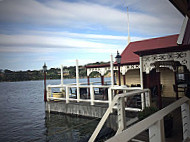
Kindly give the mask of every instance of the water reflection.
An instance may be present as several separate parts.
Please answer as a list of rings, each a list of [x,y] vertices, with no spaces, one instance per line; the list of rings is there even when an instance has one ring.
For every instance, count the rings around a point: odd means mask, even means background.
[[[83,118],[75,116],[66,115],[60,114],[52,114],[46,113],[45,121],[46,131],[46,141],[51,142],[56,142],[60,141],[69,142],[74,142],[79,141],[91,136],[99,121],[97,118],[91,118],[93,119],[87,118]]]
[[[54,114],[47,115],[45,112],[45,105],[43,99],[43,80],[39,81],[33,81],[11,82],[0,82],[0,91],[1,89],[0,98],[0,142],[35,142],[42,142],[49,141],[47,142],[67,141],[71,142],[74,141],[78,141],[82,138],[91,135],[97,124],[99,120],[93,121],[91,119],[81,118],[77,117]],[[60,84],[60,80],[47,80],[47,84]],[[73,83],[76,81],[73,79],[68,79],[63,81],[66,83]],[[84,82],[87,79],[80,79],[80,82]],[[87,126],[82,123],[86,123],[89,122]],[[98,81],[95,78],[94,81]]]

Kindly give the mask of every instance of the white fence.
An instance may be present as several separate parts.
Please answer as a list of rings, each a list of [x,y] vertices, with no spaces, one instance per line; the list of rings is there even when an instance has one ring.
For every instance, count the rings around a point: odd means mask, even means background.
[[[96,129],[91,137],[89,141],[93,142],[107,119],[110,113],[112,113],[113,109],[116,109],[118,113],[118,129],[117,133],[121,132],[125,129],[126,125],[125,118],[125,110],[134,111],[140,111],[144,109],[146,107],[150,106],[150,90],[148,89],[143,89],[143,90],[139,87],[129,87],[131,88],[124,86],[116,86],[96,85],[92,85],[94,84],[88,85],[83,85],[79,84],[79,85],[74,84],[71,84],[67,85],[48,85],[47,88],[47,99],[48,101],[53,100],[62,100],[66,102],[66,103],[70,103],[70,101],[81,102],[88,102],[92,105],[95,105],[95,103],[106,103],[110,104],[106,112],[102,118]],[[141,104],[141,108],[127,107],[125,103],[126,102],[127,102],[129,97],[132,97],[137,95],[141,96],[140,97]],[[95,99],[95,88],[107,88],[108,90],[108,99],[106,100],[99,100]],[[80,98],[80,93],[81,92],[76,90],[77,93],[74,99],[69,93],[70,89],[74,88],[80,90],[81,88],[85,88],[88,89],[89,93],[85,95],[90,95],[89,98],[83,99]],[[64,88],[65,92],[65,97],[60,98],[54,97],[52,97],[52,88]],[[118,94],[116,95],[117,91],[118,92],[121,91],[125,93]]]
[[[164,116],[165,116],[173,111],[177,108],[181,107],[181,113],[183,129],[183,140],[185,140],[188,138],[190,138],[190,119],[189,102],[188,104],[189,99],[186,97],[184,97],[182,98],[170,105],[155,113],[149,117],[137,123],[120,133],[108,140],[107,142],[117,142],[115,141],[121,142],[125,142],[129,141],[136,136],[147,129],[149,129],[149,141],[152,142],[164,142],[165,140],[164,131],[164,127],[163,120]]]
[[[147,107],[150,106],[150,100],[148,99],[150,94],[149,93],[149,89],[145,89],[141,90],[137,90],[125,93],[119,94],[116,95],[113,99],[113,100],[109,106],[107,110],[102,118],[99,123],[92,135],[90,139],[89,138],[89,142],[93,142],[96,138],[98,134],[102,128],[106,121],[109,115],[112,111],[112,110],[115,106],[117,103],[118,119],[118,127],[117,134],[121,132],[125,129],[126,125],[125,108],[124,99],[128,97],[134,96],[140,94],[142,95],[140,96],[146,96],[147,101],[144,101],[147,103],[145,103]],[[118,89],[120,88],[116,88],[114,89]]]
[[[77,84],[59,85],[48,85],[47,88],[47,99],[48,101],[53,100],[62,100],[67,102],[65,103],[69,103],[70,101],[81,102],[88,102],[92,105],[94,105],[96,103],[108,103],[110,107],[112,100],[116,94],[116,93],[114,92],[119,91],[127,92],[135,90],[139,90],[142,88],[138,87],[134,87],[118,86],[113,86],[113,87],[106,85],[93,85],[93,83],[90,84],[92,85],[87,85],[80,83],[82,84],[76,85]],[[126,107],[125,110],[134,111],[142,111],[140,110],[144,109],[145,105],[150,105],[149,92],[149,90],[148,89],[146,93],[140,93],[135,95],[142,95],[140,96],[141,102],[141,108],[138,108]],[[108,89],[108,98],[107,100],[99,99],[95,99],[95,91],[98,87],[98,89],[101,88]],[[54,97],[53,98],[52,92],[52,88],[63,88],[65,91],[65,96],[60,98]],[[87,98],[83,99],[80,97],[80,91],[77,91],[78,90],[82,89],[80,88],[84,88],[88,90],[89,92],[85,95],[89,96]],[[74,98],[70,93],[70,90],[73,88],[77,89],[76,90],[76,95]],[[117,109],[117,106],[114,106],[114,109]],[[127,100],[128,99],[124,100],[127,101]]]
[[[93,105],[95,104],[93,103],[110,103],[108,102],[112,100],[111,99],[109,95],[108,96],[108,100],[95,100],[95,88],[107,88],[107,89],[111,86],[101,85],[80,85],[70,84],[68,85],[48,85],[47,88],[47,98],[48,102],[50,100],[65,100],[67,104],[68,103],[71,101],[82,102],[90,102],[92,106]],[[52,96],[52,88],[64,88],[65,92],[65,97],[60,98],[56,98]],[[81,99],[80,96],[80,91],[77,91],[78,90],[82,89],[81,88],[89,89],[90,90],[89,95],[90,93],[90,97],[86,99]],[[70,89],[73,89],[71,88],[76,88],[76,93],[76,94],[75,98],[72,97],[70,93]],[[88,95],[87,93],[86,95]]]

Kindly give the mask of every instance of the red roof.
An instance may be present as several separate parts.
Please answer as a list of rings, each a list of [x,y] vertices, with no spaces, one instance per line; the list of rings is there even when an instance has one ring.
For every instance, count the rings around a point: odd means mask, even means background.
[[[160,48],[166,48],[174,46],[177,46],[177,39],[179,35],[177,33],[176,35],[172,35],[163,37],[149,39],[140,41],[130,42],[129,44],[122,53],[121,56],[121,64],[128,64],[135,63],[139,62],[139,56],[133,52],[145,50],[159,49]]]

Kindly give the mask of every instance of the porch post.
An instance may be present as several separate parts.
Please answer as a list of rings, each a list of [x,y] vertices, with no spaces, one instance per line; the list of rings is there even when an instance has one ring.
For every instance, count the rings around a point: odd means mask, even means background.
[[[144,89],[143,80],[143,61],[141,56],[140,59],[140,77],[141,89]],[[144,95],[145,94],[141,93],[141,97],[142,111],[145,107],[144,102],[145,102]]]
[[[149,128],[149,141],[152,142],[165,142],[165,138],[164,129],[163,119],[158,121]]]
[[[123,76],[123,85],[126,85],[125,75],[121,75]]]
[[[176,94],[176,100],[180,99],[179,98],[178,93],[178,89],[177,78],[176,74],[177,76],[176,70],[174,73],[175,79],[175,83],[174,90]]]
[[[141,56],[140,59],[140,77],[141,89],[144,89],[143,80],[143,61]]]
[[[156,80],[157,84],[156,82],[157,86],[158,96],[158,101],[159,109],[162,109],[162,99],[161,94],[160,81],[160,73],[159,69],[156,69]]]
[[[146,74],[146,88],[150,88],[150,73],[148,74]]]
[[[117,113],[118,117],[118,129],[116,133],[116,135],[122,132],[126,127],[126,118],[125,109],[125,105],[124,98],[119,98],[117,103],[118,111],[118,115]]]
[[[116,73],[114,70],[113,76],[114,80],[113,78],[114,82],[114,86],[116,83],[115,75],[116,77],[115,73]]]
[[[118,76],[119,86],[121,86],[121,82],[120,71],[120,64],[118,64]]]
[[[101,75],[101,85],[104,85],[104,77],[105,76]]]

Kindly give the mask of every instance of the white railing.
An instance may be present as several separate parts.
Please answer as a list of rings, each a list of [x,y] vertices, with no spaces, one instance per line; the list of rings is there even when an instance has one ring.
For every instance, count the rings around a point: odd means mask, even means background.
[[[149,93],[149,89],[144,89],[142,90],[137,90],[125,93],[119,94],[116,95],[113,99],[104,115],[100,121],[92,135],[89,140],[89,142],[93,142],[96,138],[98,134],[102,128],[106,121],[109,115],[112,111],[112,110],[115,106],[117,103],[118,119],[118,128],[117,133],[118,133],[122,132],[125,128],[126,126],[125,109],[124,99],[128,97],[134,96],[140,94],[142,95],[140,96],[148,96],[145,98],[149,100],[145,101],[144,102],[147,107],[150,105],[150,99],[148,99],[150,94]],[[116,88],[111,88],[117,90],[122,88],[120,87],[114,87]]]
[[[118,91],[122,91],[126,92],[136,90],[142,89],[139,87],[135,87],[117,86],[113,86],[113,87],[106,85],[92,85],[94,83],[91,83],[91,85],[86,85],[83,82],[83,85],[79,84],[78,87],[76,84],[58,85],[48,85],[47,88],[47,99],[48,101],[53,100],[62,100],[67,102],[65,103],[69,103],[70,101],[83,102],[90,102],[91,105],[93,105],[96,103],[109,103],[110,106],[111,104],[113,99],[116,93],[114,92]],[[150,105],[149,101],[150,103],[149,95],[146,95],[150,93],[149,92],[147,93],[139,93],[138,95],[142,94],[141,95],[141,108],[138,108],[126,107],[125,110],[132,111],[140,111],[144,109],[145,105],[149,105],[148,106]],[[107,100],[99,99],[95,99],[95,88],[107,88],[108,90],[108,98]],[[80,91],[75,91],[78,93],[79,93],[78,95],[76,94],[75,98],[71,97],[70,93],[70,89],[72,89],[73,88],[78,89],[85,88],[89,91],[86,95],[88,96],[88,98],[82,99],[79,97],[80,95]],[[57,98],[58,97],[53,97],[52,92],[52,88],[64,88],[65,92],[65,97]],[[114,106],[113,109],[117,109],[117,106]],[[125,101],[127,101],[126,99]]]
[[[69,103],[69,101],[86,102],[90,102],[92,106],[93,105],[95,104],[93,103],[110,103],[108,102],[112,100],[110,99],[109,98],[109,94],[108,96],[108,100],[96,100],[95,98],[95,94],[94,92],[95,88],[108,88],[106,89],[110,88],[110,86],[102,85],[78,85],[78,86],[74,84],[71,84],[67,85],[48,85],[47,88],[47,98],[48,102],[50,100],[63,100],[67,102],[65,103]],[[52,97],[52,88],[64,88],[65,90],[65,97],[60,98]],[[90,98],[84,99],[79,98],[78,96],[80,96],[80,92],[81,91],[77,91],[77,90],[82,88],[85,88],[90,90],[89,95],[90,93]],[[76,88],[76,91],[78,93],[79,93],[78,95],[76,94],[75,98],[70,97],[70,92],[69,94],[71,88]],[[85,94],[88,95],[88,94],[89,93]]]
[[[177,108],[181,107],[182,120],[183,130],[183,140],[185,140],[188,138],[190,138],[190,119],[189,102],[189,98],[185,97],[182,98],[168,106],[159,111],[155,113],[149,117],[137,123],[120,133],[108,140],[107,142],[117,142],[115,141],[121,142],[125,142],[129,141],[139,134],[147,129],[149,129],[149,141],[152,142],[164,142],[165,140],[164,131],[164,127],[163,120],[164,116],[165,116],[173,111]]]

